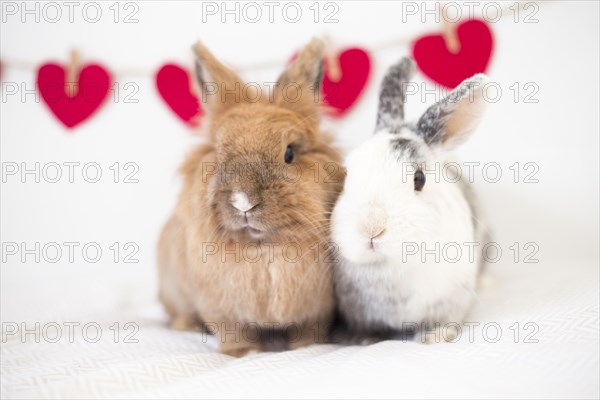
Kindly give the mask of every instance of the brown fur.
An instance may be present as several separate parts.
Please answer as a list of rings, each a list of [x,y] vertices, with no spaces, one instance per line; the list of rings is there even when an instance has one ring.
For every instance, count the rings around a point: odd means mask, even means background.
[[[344,174],[338,152],[331,147],[329,138],[319,130],[318,106],[312,88],[319,86],[322,45],[314,39],[279,79],[279,86],[272,97],[265,94],[257,101],[250,101],[242,89],[243,83],[237,75],[218,61],[200,44],[195,46],[201,69],[199,84],[206,89],[205,69],[216,84],[241,91],[223,98],[219,95],[207,96],[205,105],[211,117],[208,129],[209,142],[198,147],[187,157],[180,170],[184,178],[183,189],[176,209],[162,232],[158,248],[160,298],[170,316],[173,328],[186,329],[200,321],[218,337],[222,353],[239,356],[262,348],[255,338],[257,332],[266,327],[288,328],[287,334],[295,338],[289,344],[294,347],[325,340],[334,307],[331,262],[335,256],[329,250],[329,215],[343,185]],[[243,216],[231,203],[232,193],[242,191],[256,207],[248,212],[252,226],[261,229],[264,236],[258,239],[244,226]],[[292,81],[302,88],[302,96],[295,102],[286,101],[283,88]],[[295,156],[290,166],[283,161],[286,149],[291,143]],[[292,262],[299,250],[302,257]]]

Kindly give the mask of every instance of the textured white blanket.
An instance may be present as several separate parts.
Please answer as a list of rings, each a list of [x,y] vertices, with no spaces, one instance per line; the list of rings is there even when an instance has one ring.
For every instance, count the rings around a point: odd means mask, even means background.
[[[387,341],[367,346],[318,345],[294,351],[257,354],[238,359],[218,354],[214,338],[197,333],[172,331],[165,328],[165,317],[151,290],[140,289],[132,277],[107,273],[91,287],[81,271],[72,277],[83,285],[71,283],[60,291],[45,285],[54,271],[32,270],[30,275],[21,271],[13,277],[4,270],[3,280],[10,279],[15,288],[37,281],[31,292],[6,289],[2,295],[12,303],[3,305],[2,398],[93,398],[326,397],[391,397],[482,398],[486,397],[597,398],[599,394],[598,266],[592,263],[494,265],[490,272],[492,283],[481,292],[480,299],[468,320],[474,324],[472,333],[465,329],[457,343],[427,345],[413,342]],[[43,308],[45,295],[55,310]],[[69,336],[69,322],[79,323]],[[18,331],[12,334],[14,320],[19,323]],[[57,325],[63,334],[57,339]],[[23,338],[23,327],[30,331]],[[41,322],[37,330],[34,321]]]

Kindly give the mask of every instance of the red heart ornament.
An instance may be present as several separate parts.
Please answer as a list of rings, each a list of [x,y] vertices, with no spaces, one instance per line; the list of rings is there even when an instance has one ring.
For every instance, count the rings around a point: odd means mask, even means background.
[[[329,115],[340,117],[347,113],[351,107],[356,102],[366,85],[370,74],[371,64],[369,56],[367,52],[359,48],[349,48],[340,53],[338,57],[338,62],[341,74],[340,80],[333,81],[329,74],[326,72],[323,81],[323,98],[324,102],[328,107],[326,111]],[[327,64],[325,61],[325,72],[327,69]]]
[[[434,81],[449,88],[453,88],[457,86],[464,80],[474,75],[485,71],[490,60],[493,46],[493,39],[491,31],[485,22],[478,20],[469,20],[457,26],[457,37],[460,43],[460,50],[455,54],[449,51],[442,35],[430,35],[422,37],[413,44],[413,56],[420,70],[428,77]]]
[[[109,74],[102,66],[95,64],[90,64],[82,68],[79,73],[78,81],[76,85],[77,92],[73,97],[66,84],[66,69],[60,65],[52,63],[41,65],[37,74],[37,82],[41,97],[56,117],[68,128],[72,128],[86,119],[98,109],[107,96],[111,79]]]
[[[184,69],[174,64],[164,64],[156,74],[156,86],[161,96],[178,117],[191,126],[197,126],[199,122],[199,118],[203,113],[198,97],[193,93],[190,81],[189,73]]]

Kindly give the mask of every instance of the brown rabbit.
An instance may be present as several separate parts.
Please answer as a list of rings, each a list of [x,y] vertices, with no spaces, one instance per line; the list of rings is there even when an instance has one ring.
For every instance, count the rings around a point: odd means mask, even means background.
[[[339,153],[330,146],[330,138],[319,130],[318,99],[322,76],[322,42],[313,39],[279,78],[278,83],[268,94],[260,93],[256,84],[245,85],[235,72],[223,65],[200,43],[195,45],[198,81],[202,91],[202,100],[210,120],[207,124],[208,140],[188,155],[180,170],[184,179],[182,192],[175,210],[161,234],[158,251],[160,298],[171,318],[172,328],[185,329],[201,324],[219,339],[221,352],[235,356],[261,350],[260,334],[263,328],[283,328],[292,348],[325,340],[334,308],[334,296],[332,280],[332,255],[329,239],[329,216],[343,184],[344,175]]]

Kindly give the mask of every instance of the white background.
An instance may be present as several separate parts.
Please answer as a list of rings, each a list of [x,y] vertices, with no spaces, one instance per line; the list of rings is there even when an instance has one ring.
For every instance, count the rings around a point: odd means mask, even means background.
[[[57,317],[92,321],[94,314],[151,308],[154,322],[163,320],[156,302],[155,245],[161,227],[174,206],[179,187],[175,171],[187,151],[202,138],[176,118],[157,93],[153,75],[167,60],[191,66],[190,46],[199,38],[221,59],[234,67],[274,61],[275,68],[242,70],[242,77],[257,82],[274,80],[290,56],[313,36],[330,34],[337,49],[354,46],[367,48],[398,39],[400,44],[371,52],[373,68],[366,91],[351,112],[341,119],[324,121],[344,151],[354,148],[371,135],[375,121],[378,84],[387,66],[410,52],[409,42],[421,34],[442,29],[430,14],[423,20],[413,15],[403,24],[400,2],[338,2],[337,24],[314,23],[310,3],[302,4],[303,17],[297,24],[287,23],[277,11],[274,23],[269,23],[265,12],[260,23],[221,21],[216,15],[203,22],[200,2],[138,2],[137,24],[114,23],[110,3],[101,3],[103,16],[97,24],[85,22],[79,7],[71,24],[65,8],[58,24],[27,17],[3,15],[1,30],[2,90],[0,137],[2,163],[69,162],[98,162],[104,170],[100,183],[86,183],[78,173],[73,184],[64,177],[59,183],[35,182],[30,174],[24,184],[19,175],[6,177],[1,194],[1,242],[25,242],[31,248],[35,242],[98,242],[104,253],[99,264],[86,263],[76,250],[76,263],[69,263],[65,253],[59,263],[35,262],[31,256],[23,263],[18,255],[1,260],[1,321],[47,321]],[[457,152],[462,161],[499,162],[504,176],[498,183],[487,183],[478,172],[475,185],[495,235],[505,253],[501,261],[489,267],[494,283],[489,295],[483,292],[476,314],[488,319],[528,320],[527,310],[536,302],[538,322],[577,293],[592,294],[586,306],[593,311],[584,317],[598,320],[599,82],[599,7],[597,2],[540,2],[535,23],[523,23],[524,10],[516,24],[508,3],[501,3],[505,17],[490,25],[496,42],[488,74],[502,89],[502,97],[490,107],[476,135]],[[31,91],[35,86],[35,66],[48,61],[67,62],[70,49],[79,49],[85,62],[98,61],[111,71],[121,90],[128,81],[139,85],[136,104],[111,99],[91,118],[72,130],[66,130],[33,94],[7,96],[5,86],[15,83]],[[591,365],[572,362],[572,374],[583,381],[575,387],[568,368],[558,381],[539,375],[540,385],[522,391],[497,388],[475,393],[514,395],[565,395],[598,396],[598,324],[590,335],[597,343],[585,342],[576,350],[592,357]],[[115,263],[108,247],[115,242],[139,244],[138,264]],[[514,242],[539,244],[538,264],[514,263],[509,248]],[[110,167],[114,162],[139,164],[138,183],[113,183]],[[537,163],[539,183],[514,183],[511,164]],[[414,119],[435,100],[432,94],[422,101],[420,95],[408,96],[407,116]],[[402,396],[405,392],[394,386],[392,380],[365,394]],[[531,81],[539,87],[534,103],[524,103],[524,85]],[[343,393],[316,389],[295,394],[332,395]],[[521,89],[521,98],[516,102],[510,87],[516,83]],[[15,61],[26,61],[32,68],[14,68]],[[461,392],[427,392],[442,396]],[[416,81],[433,85],[419,74]],[[468,380],[456,387],[468,388]]]

